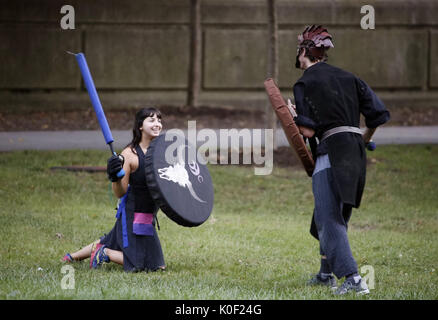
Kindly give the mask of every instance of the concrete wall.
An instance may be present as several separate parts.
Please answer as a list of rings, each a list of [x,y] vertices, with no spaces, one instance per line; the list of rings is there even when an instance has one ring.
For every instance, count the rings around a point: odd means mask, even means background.
[[[60,108],[88,106],[88,100],[75,59],[64,51],[84,52],[103,103],[105,107],[149,104],[184,104],[188,79],[190,0],[92,0],[20,0],[16,1],[0,0],[0,107],[19,105]],[[438,105],[438,1],[431,0],[407,1],[384,0],[376,1],[314,1],[278,0],[280,72],[278,82],[285,95],[291,95],[291,88],[302,72],[294,68],[297,36],[307,24],[316,23],[326,25],[334,37],[335,48],[329,51],[329,62],[354,73],[369,83],[387,103],[395,105]],[[203,35],[201,104],[262,108],[267,103],[263,87],[267,67],[266,0],[202,0],[202,29]],[[362,16],[359,9],[366,4],[374,5],[376,25],[374,30],[361,30],[360,23]],[[75,30],[61,30],[61,6],[69,4],[75,8]]]

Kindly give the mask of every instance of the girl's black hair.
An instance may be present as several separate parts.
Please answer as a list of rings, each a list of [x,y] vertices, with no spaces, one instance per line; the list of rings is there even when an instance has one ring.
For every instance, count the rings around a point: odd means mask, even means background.
[[[142,133],[140,129],[142,126],[144,121],[147,117],[151,117],[155,115],[160,119],[162,118],[161,112],[156,108],[154,107],[144,107],[137,112],[135,116],[134,125],[132,130],[133,134],[133,136],[132,141],[125,147],[130,147],[134,154],[135,153],[136,153],[134,149],[138,146],[141,140],[142,134]]]

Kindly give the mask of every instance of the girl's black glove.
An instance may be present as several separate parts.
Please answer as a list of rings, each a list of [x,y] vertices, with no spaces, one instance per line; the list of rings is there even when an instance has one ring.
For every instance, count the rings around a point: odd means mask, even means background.
[[[122,170],[124,162],[124,157],[121,155],[113,155],[108,159],[107,166],[107,172],[109,180],[113,182],[115,182],[122,178],[124,176],[118,177],[117,174]]]

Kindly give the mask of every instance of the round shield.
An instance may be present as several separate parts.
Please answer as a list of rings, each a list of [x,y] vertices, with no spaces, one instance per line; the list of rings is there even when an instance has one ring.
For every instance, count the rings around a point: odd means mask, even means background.
[[[179,225],[190,227],[198,226],[208,219],[211,213],[213,207],[214,193],[212,181],[209,171],[205,164],[199,163],[196,150],[185,138],[179,135],[165,133],[152,140],[146,154],[146,181],[151,195],[155,202],[168,217]]]

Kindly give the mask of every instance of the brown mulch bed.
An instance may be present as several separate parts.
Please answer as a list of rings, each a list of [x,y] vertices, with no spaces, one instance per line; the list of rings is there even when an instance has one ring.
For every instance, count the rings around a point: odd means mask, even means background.
[[[196,120],[197,129],[206,128],[264,128],[265,115],[259,110],[239,110],[223,108],[201,107],[194,109],[170,106],[161,106],[160,109],[163,114],[163,124],[165,128],[175,128],[186,129],[188,120]],[[99,126],[93,108],[87,109],[60,111],[44,111],[26,112],[25,116],[16,112],[0,112],[0,131],[46,131],[69,130],[98,130]],[[427,108],[395,108],[391,110],[391,121],[386,125],[395,126],[438,125],[438,108],[431,107]],[[132,128],[133,120],[136,109],[110,109],[104,112],[112,130],[128,130]]]
[[[196,127],[200,129],[205,128],[264,128],[264,115],[258,111],[242,110],[234,110],[223,108],[200,107],[195,109],[188,109],[180,107],[164,106],[159,107],[163,117],[163,124],[164,128],[175,128],[186,129],[188,120],[196,120]],[[15,112],[8,113],[0,112],[0,131],[43,131],[72,130],[99,130],[99,125],[93,109],[91,108],[86,110],[82,109],[75,111],[71,110],[63,111],[44,111],[26,112],[25,116],[19,113]],[[136,109],[108,109],[105,113],[109,125],[112,130],[131,130]]]

